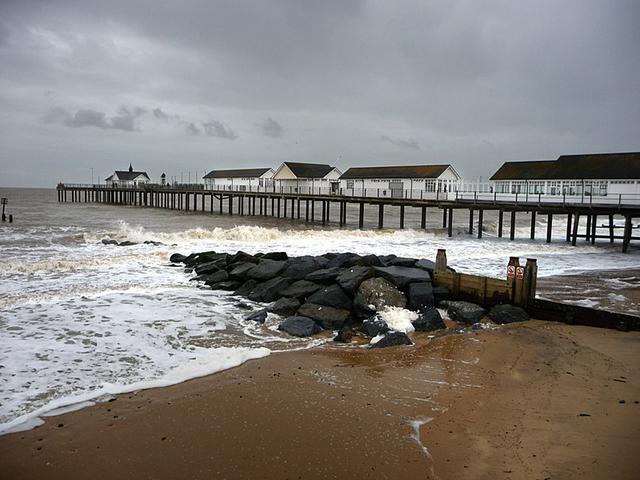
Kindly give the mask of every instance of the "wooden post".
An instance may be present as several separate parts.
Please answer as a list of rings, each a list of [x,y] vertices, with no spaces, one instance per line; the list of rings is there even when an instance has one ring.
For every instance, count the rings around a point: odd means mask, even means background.
[[[380,203],[379,205],[378,222],[378,228],[381,229],[383,228],[384,220],[384,204]]]
[[[300,198],[298,198],[297,201],[297,219],[300,219],[301,215],[300,214]]]
[[[327,223],[330,222],[330,211],[331,203],[328,199],[326,202],[326,221]]]
[[[273,197],[271,197],[271,216],[274,216],[275,214],[275,206],[274,208],[275,202],[275,198]]]
[[[341,228],[344,224],[343,223],[343,212],[344,204],[343,202],[339,202],[339,225]]]
[[[446,249],[438,249],[437,252],[435,266],[435,271],[438,272],[445,272],[447,269],[447,260]]]
[[[326,200],[322,200],[322,224],[323,226],[326,225],[326,212],[327,214]]]
[[[474,218],[474,211],[475,210],[471,209],[469,211],[469,223],[468,234],[471,235],[473,234]]]
[[[552,233],[553,215],[550,213],[548,214],[547,223],[546,243],[551,243]]]
[[[448,215],[448,237],[452,237],[453,229],[452,230],[453,220],[453,209],[451,208],[449,208]]]
[[[305,221],[308,222],[309,222],[309,199],[306,199],[305,202]]]
[[[498,217],[498,237],[501,238],[502,238],[503,232],[503,210],[499,210]]]
[[[625,222],[623,240],[622,252],[627,253],[631,237],[632,229],[632,220],[630,215],[625,215]]]
[[[573,217],[571,211],[567,216],[566,238],[566,242],[570,242],[571,240],[572,219]]]
[[[280,218],[281,216],[281,199],[279,196],[277,199],[277,217]],[[286,202],[285,204],[285,209],[286,207]]]
[[[572,228],[572,237],[571,242],[572,246],[575,246],[576,244],[579,226],[580,220],[580,214],[576,212],[575,215]]]
[[[609,216],[609,229],[610,243],[614,243],[614,216],[615,215],[611,214]]]
[[[531,213],[531,217],[530,234],[530,239],[533,240],[535,239],[536,227],[536,211],[532,209]]]
[[[443,208],[443,227],[441,228],[447,228],[447,209],[445,208]]]
[[[512,209],[511,213],[510,232],[510,239],[512,242],[515,238],[516,217],[516,211]]]
[[[311,222],[315,222],[315,203],[316,203],[314,199],[312,199],[311,202]]]
[[[534,300],[536,295],[537,279],[537,263],[536,259],[528,258],[526,263],[525,270],[524,284],[523,295],[523,303],[524,307],[528,306],[532,300]]]
[[[365,206],[364,202],[360,202],[359,205],[359,221],[358,226],[359,224],[359,229],[363,229],[364,225],[364,212]]]
[[[283,211],[284,216],[286,219],[287,215],[287,199],[286,197],[282,200],[284,200]]]
[[[510,256],[507,268],[507,282],[509,283],[511,294],[511,300],[513,304],[516,304],[517,297],[516,296],[516,287],[515,289],[516,281],[516,270],[519,266],[519,258],[514,256]]]
[[[402,205],[400,207],[400,229],[404,229],[405,219],[405,207],[406,206]]]
[[[228,213],[231,217],[233,214],[233,196],[230,194],[229,193],[228,200]]]
[[[590,240],[591,226],[592,219],[592,216],[593,215],[589,214],[585,217],[587,218],[585,233],[585,241],[589,242]]]
[[[477,235],[479,239],[481,239],[483,235],[483,216],[484,210],[480,209],[478,213],[478,233]]]
[[[426,208],[427,207],[423,206],[421,208],[421,227],[422,229],[426,229]]]
[[[597,219],[597,215],[595,213],[593,216],[592,222],[591,237],[591,241],[592,245],[595,244],[596,238]]]

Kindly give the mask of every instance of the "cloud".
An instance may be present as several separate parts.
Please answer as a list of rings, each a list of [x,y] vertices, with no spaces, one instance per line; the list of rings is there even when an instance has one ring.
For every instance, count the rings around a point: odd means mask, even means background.
[[[220,122],[215,120],[210,120],[212,121],[202,123],[203,128],[206,135],[213,137],[222,138],[232,140],[238,139],[236,133],[230,129],[226,127]]]
[[[390,143],[394,145],[405,149],[416,150],[421,150],[421,146],[419,144],[416,140],[410,139],[405,140],[392,138],[385,135],[383,135],[379,138],[383,141]]]
[[[283,126],[273,119],[269,117],[261,124],[263,135],[274,138],[281,138],[284,134],[284,130]]]
[[[44,115],[43,119],[45,123],[63,125],[72,128],[93,127],[103,129],[110,129],[126,131],[132,131],[136,130],[136,119],[140,117],[146,111],[140,107],[134,107],[133,109],[123,106],[118,111],[117,115],[107,118],[106,113],[90,109],[80,109],[73,114],[61,107],[53,107]]]
[[[195,125],[194,123],[190,122],[185,122],[185,130],[187,134],[194,136],[198,136],[202,134],[202,130]]]

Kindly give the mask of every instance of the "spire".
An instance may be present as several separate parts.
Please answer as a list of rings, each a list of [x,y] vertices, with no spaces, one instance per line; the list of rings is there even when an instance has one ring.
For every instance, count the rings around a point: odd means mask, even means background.
[[[133,172],[133,168],[131,163],[130,162],[129,171],[131,173]]]

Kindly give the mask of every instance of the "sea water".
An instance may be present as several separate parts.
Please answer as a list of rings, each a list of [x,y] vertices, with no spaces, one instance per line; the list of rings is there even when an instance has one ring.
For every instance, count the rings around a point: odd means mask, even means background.
[[[0,195],[9,198],[8,213],[14,214],[14,223],[0,225],[0,432],[38,424],[37,417],[59,408],[99,399],[116,393],[173,384],[225,369],[274,352],[313,347],[331,339],[327,334],[309,339],[293,338],[276,330],[279,319],[271,314],[264,325],[244,320],[246,314],[259,306],[225,292],[213,291],[192,280],[193,275],[167,262],[170,254],[213,250],[221,252],[249,252],[285,251],[291,256],[343,252],[385,254],[434,259],[437,249],[446,248],[450,265],[462,271],[504,278],[508,256],[537,257],[540,277],[587,270],[620,269],[621,276],[610,281],[625,284],[624,270],[640,268],[640,254],[621,255],[619,244],[580,245],[572,249],[564,242],[565,226],[558,220],[553,230],[555,242],[497,239],[495,218],[485,215],[485,238],[479,239],[466,234],[466,218],[454,219],[454,237],[449,239],[441,228],[439,211],[428,210],[428,231],[419,230],[419,211],[408,211],[405,230],[376,230],[377,212],[367,211],[367,229],[339,228],[333,223],[323,227],[298,221],[263,217],[246,217],[93,204],[57,204],[55,190],[2,189]],[[529,237],[529,222],[523,217],[517,227],[517,237]],[[138,243],[127,247],[101,244],[104,238]],[[399,223],[395,212],[388,208],[387,221],[389,226]],[[350,225],[357,224],[357,210],[347,212]],[[539,236],[544,237],[544,222],[538,222]],[[162,242],[158,246],[144,241]]]

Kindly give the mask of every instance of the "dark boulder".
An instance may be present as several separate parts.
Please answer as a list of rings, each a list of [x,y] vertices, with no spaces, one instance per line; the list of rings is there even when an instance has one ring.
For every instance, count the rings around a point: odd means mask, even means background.
[[[418,282],[430,282],[431,278],[428,271],[422,269],[416,268],[397,266],[392,266],[388,267],[376,267],[375,270],[377,275],[388,280],[402,290],[411,283]]]
[[[415,311],[419,310],[423,306],[431,306],[435,304],[433,293],[433,288],[431,282],[418,282],[409,284],[407,293],[408,301],[408,309]]]
[[[440,303],[439,307],[446,309],[452,320],[468,324],[472,324],[476,323],[485,316],[487,310],[476,304],[463,301],[452,301],[448,300]]]
[[[407,300],[404,294],[400,291],[393,284],[382,278],[370,278],[361,283],[353,302],[355,316],[360,319],[369,317],[387,306],[406,308]]]
[[[171,255],[169,260],[173,263],[183,263],[184,261],[187,257],[184,255],[177,253],[175,253]]]
[[[202,276],[202,280],[207,284],[212,285],[219,282],[223,282],[229,279],[229,276],[227,272],[223,270],[220,270],[213,273]]]
[[[242,251],[238,251],[235,255],[229,255],[226,260],[228,265],[239,263],[250,263],[257,264],[259,261],[259,259],[252,255]]]
[[[265,308],[253,312],[245,317],[245,320],[249,320],[254,321],[261,323],[264,323],[267,317],[268,313],[267,309],[263,309]]]
[[[280,261],[284,261],[288,259],[288,255],[284,252],[271,252],[266,254],[262,255],[262,259],[269,260]]]
[[[388,331],[380,340],[373,344],[371,344],[371,348],[384,348],[393,346],[406,345],[413,345],[413,344],[409,337],[405,333],[401,332],[393,331]]]
[[[287,261],[287,265],[282,274],[282,276],[295,280],[302,280],[309,274],[321,268],[320,264],[313,257],[307,256],[309,257],[292,258]]]
[[[529,314],[523,308],[507,304],[503,304],[501,305],[495,305],[490,311],[489,316],[495,323],[502,324],[508,324],[510,323],[526,321],[530,319]]]
[[[341,328],[338,333],[333,339],[334,342],[345,343],[350,343],[352,339],[353,335],[353,331],[350,327],[346,326],[342,328]]]
[[[438,310],[433,305],[420,309],[418,318],[414,321],[412,323],[416,331],[432,331],[447,328]]]
[[[242,263],[235,264],[233,268],[230,269],[229,273],[232,278],[242,279],[246,278],[248,272],[255,267],[255,264],[248,262]]]
[[[306,275],[305,279],[316,283],[329,284],[335,282],[337,277],[343,270],[338,267],[332,267],[330,268],[324,268],[310,273]]]
[[[413,267],[416,262],[416,259],[411,258],[399,257],[395,257],[385,262],[384,266],[394,266],[409,267]]]
[[[289,286],[290,280],[279,277],[275,277],[265,282],[257,284],[248,296],[249,299],[258,302],[273,302],[281,296],[280,292]]]
[[[301,299],[305,299],[315,292],[321,288],[321,286],[313,282],[306,280],[298,280],[285,289],[280,292],[282,296]]]
[[[374,271],[372,267],[359,266],[355,266],[342,271],[335,279],[342,289],[350,295],[354,295],[363,281],[374,276]]]
[[[277,329],[298,337],[305,337],[313,335],[320,332],[321,328],[313,319],[302,316],[292,316],[281,322]]]
[[[205,263],[195,265],[195,270],[196,274],[201,275],[207,274],[219,271],[220,269],[217,261],[212,261]]]
[[[124,241],[119,243],[118,242],[118,246],[124,247],[129,246],[134,246],[138,244],[136,242],[128,241]]]
[[[352,253],[341,253],[337,254],[334,254],[333,258],[331,258],[327,264],[326,268],[330,268],[334,267],[345,268],[353,266],[353,261],[360,257]]]
[[[218,253],[214,251],[209,251],[196,254],[195,258],[189,260],[189,258],[185,259],[185,264],[189,266],[193,266],[214,261],[218,262],[218,265],[226,265],[226,259],[229,254],[223,253]],[[191,263],[186,263],[188,259]]]
[[[249,279],[238,288],[234,293],[234,295],[242,296],[247,297],[251,292],[258,284],[257,280]]]
[[[263,260],[254,267],[247,271],[246,275],[248,278],[252,278],[259,281],[264,281],[272,279],[280,274],[284,269],[286,265],[285,261]]]
[[[434,300],[436,305],[439,305],[440,303],[441,302],[449,299],[449,291],[446,287],[436,286],[433,289]]]
[[[224,281],[216,283],[211,285],[211,288],[214,290],[235,291],[237,289],[242,285],[239,281],[231,280],[226,280],[228,281]]]
[[[109,239],[102,239],[101,242],[104,245],[118,245],[118,241]],[[174,254],[169,258],[171,259],[169,260],[173,262],[173,260],[171,260],[174,256],[178,255],[184,259],[185,257],[179,254]],[[182,260],[178,260],[174,263],[178,263],[183,261]]]
[[[188,267],[194,266],[197,262],[198,259],[201,254],[199,253],[192,253],[183,259],[183,263]]]
[[[334,284],[318,290],[307,298],[307,302],[336,308],[340,309],[351,310],[352,306],[352,302],[349,296],[343,291],[339,285]]]
[[[296,313],[301,304],[297,299],[284,297],[279,299],[269,306],[267,307],[267,311],[284,317],[292,315]]]
[[[435,270],[436,267],[435,262],[432,261],[427,259],[421,259],[416,262],[414,266],[417,268],[420,268],[428,271],[432,274]]]
[[[298,315],[304,316],[312,319],[315,321],[325,329],[330,330],[336,330],[342,328],[347,320],[350,318],[350,312],[347,310],[334,308],[327,306],[310,303],[305,303],[298,311]]]
[[[383,266],[383,262],[379,258],[379,257],[373,254],[362,256],[357,256],[352,257],[351,262],[355,266],[369,266],[367,267]]]
[[[389,327],[385,321],[376,317],[372,317],[363,321],[360,327],[360,331],[366,335],[370,337],[374,337],[378,335],[389,331]]]

